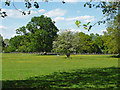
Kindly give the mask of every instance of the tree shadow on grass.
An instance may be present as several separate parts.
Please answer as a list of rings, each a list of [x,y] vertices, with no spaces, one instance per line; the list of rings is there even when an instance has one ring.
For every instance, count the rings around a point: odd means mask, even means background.
[[[116,58],[120,59],[120,55],[114,55],[109,57]]]
[[[104,88],[109,89],[114,88],[118,89],[120,86],[120,76],[119,78],[120,74],[120,68],[112,67],[108,68],[96,68],[86,69],[82,69],[74,70],[70,72],[56,72],[50,75],[34,77],[31,77],[26,80],[19,80],[7,81],[3,81],[3,89],[8,88],[17,88],[22,89],[20,88],[24,89],[28,88],[43,89],[41,90],[48,89],[61,89],[66,88],[68,90],[78,89],[83,88],[83,89],[90,88]]]

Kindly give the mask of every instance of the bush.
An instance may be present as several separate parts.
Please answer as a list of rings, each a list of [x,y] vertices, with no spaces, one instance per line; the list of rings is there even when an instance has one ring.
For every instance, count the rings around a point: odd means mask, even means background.
[[[8,48],[4,51],[10,53],[11,52],[15,52],[16,51],[16,47],[12,46],[8,46],[10,47],[6,47]]]

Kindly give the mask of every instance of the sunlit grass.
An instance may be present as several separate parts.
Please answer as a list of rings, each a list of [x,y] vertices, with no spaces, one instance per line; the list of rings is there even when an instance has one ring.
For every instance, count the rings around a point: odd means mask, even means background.
[[[6,53],[2,54],[2,79],[5,80],[25,80],[27,78],[42,75],[46,75],[54,73],[52,72],[65,71],[70,71],[78,69],[91,68],[97,68],[114,67],[118,67],[118,58],[109,57],[111,56],[109,55],[71,55],[71,58],[67,59],[66,56],[63,55],[63,56],[56,57],[56,55],[44,56],[45,55],[31,54],[22,54],[24,53],[16,54],[9,54]]]

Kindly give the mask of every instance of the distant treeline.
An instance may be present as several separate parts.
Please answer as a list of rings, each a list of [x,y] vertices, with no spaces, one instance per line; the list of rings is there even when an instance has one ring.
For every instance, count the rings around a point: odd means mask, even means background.
[[[94,34],[92,33],[89,35],[82,32],[70,32],[69,30],[65,31],[64,30],[61,34],[57,34],[58,30],[59,31],[57,27],[54,24],[56,23],[50,19],[52,18],[46,17],[42,15],[43,16],[37,17],[33,17],[29,23],[25,26],[21,27],[16,30],[16,32],[18,35],[11,38],[10,40],[8,39],[3,40],[3,38],[0,34],[0,43],[2,43],[0,48],[2,48],[1,51],[2,52],[10,53],[11,52],[20,52],[27,53],[32,52],[30,53],[37,52],[41,52],[61,53],[63,52],[68,53],[82,53],[80,54],[86,53],[105,54],[109,53],[110,54],[117,54],[119,53],[119,49],[117,45],[119,45],[117,41],[120,40],[118,36],[117,40],[114,32],[117,32],[114,30],[118,30],[114,27],[114,24],[108,26],[107,28],[107,32],[104,32],[104,35]],[[109,24],[111,24],[110,22]]]

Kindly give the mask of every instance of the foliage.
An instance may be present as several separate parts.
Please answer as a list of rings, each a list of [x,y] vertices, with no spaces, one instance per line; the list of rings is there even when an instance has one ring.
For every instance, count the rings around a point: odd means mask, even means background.
[[[81,22],[77,20],[75,24],[79,27],[82,26],[89,31],[91,28],[97,24],[100,25],[100,24],[104,24],[109,21],[114,19],[114,15],[115,16],[119,15],[120,5],[120,1],[118,0],[114,1],[116,2],[111,1],[109,2],[101,1],[97,2],[95,1],[94,3],[94,0],[90,0],[90,2],[86,2],[84,5],[84,7],[88,7],[87,6],[90,8],[100,8],[103,14],[103,18],[102,16],[101,20],[98,21],[92,25],[93,24],[89,25],[89,21],[88,24],[79,25],[82,24],[77,22]]]
[[[69,31],[65,31],[61,33],[56,40],[56,41],[53,42],[53,51],[66,54],[68,58],[70,57],[70,53],[74,51],[75,51],[72,44],[74,37],[73,33]]]
[[[95,42],[93,42],[92,38],[88,35],[82,32],[78,33],[75,34],[79,37],[79,44],[77,45],[81,45],[78,47],[80,47],[78,51],[81,53],[101,53],[99,49],[99,48]]]
[[[0,52],[2,52],[2,48],[3,38],[1,34],[0,35]]]
[[[120,46],[119,48],[120,44],[120,33],[119,26],[118,17],[117,17],[114,19],[115,20],[108,23],[107,32],[104,32],[105,44],[107,45],[109,53],[119,53],[120,56]]]
[[[99,53],[104,53],[104,46],[105,48],[104,43],[103,36],[96,33],[96,34],[91,33],[90,36],[94,42],[98,47],[99,49]]]
[[[7,47],[7,49],[8,50],[4,51],[9,53],[12,52],[16,52],[16,47],[12,46]]]
[[[16,33],[19,34],[21,34],[10,39],[10,46],[12,46],[17,47],[15,48],[19,51],[17,52],[38,52],[42,51],[40,52],[47,51],[45,52],[51,51],[52,47],[52,43],[53,41],[57,36],[58,29],[57,28],[54,24],[54,22],[50,19],[52,18],[46,17],[43,15],[39,16],[41,17],[33,17],[29,23],[25,26],[21,27],[17,29],[16,28]]]
[[[82,32],[78,33],[77,31],[77,33],[73,33],[70,31],[65,31],[61,33],[56,40],[56,41],[53,42],[53,51],[56,52],[63,53],[67,55],[68,55],[73,52],[76,53],[74,52],[79,53],[102,53],[101,50],[101,49],[98,45],[99,43],[93,41],[91,37],[88,35]],[[102,44],[103,44],[103,42],[99,42]]]

